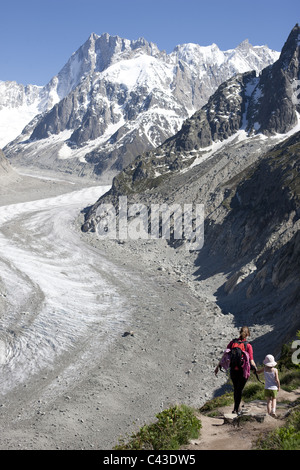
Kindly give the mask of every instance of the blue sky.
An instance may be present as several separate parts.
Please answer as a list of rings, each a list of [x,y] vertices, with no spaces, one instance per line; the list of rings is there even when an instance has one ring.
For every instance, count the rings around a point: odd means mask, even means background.
[[[157,44],[160,49],[171,52],[176,45],[191,42],[203,45],[215,43],[223,50],[234,48],[246,38],[254,45],[267,44],[271,49],[280,50],[293,26],[300,21],[300,13],[299,0],[254,0],[247,2],[240,0],[204,0],[61,0],[6,0],[1,3],[0,54],[0,80],[14,80],[20,83],[44,85],[62,68],[72,53],[84,43],[92,32],[100,35],[105,32],[132,40],[142,37]]]

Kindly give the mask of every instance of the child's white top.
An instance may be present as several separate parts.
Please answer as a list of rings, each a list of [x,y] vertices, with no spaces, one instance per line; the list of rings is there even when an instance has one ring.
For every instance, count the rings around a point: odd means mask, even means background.
[[[277,383],[275,377],[275,369],[270,370],[272,371],[268,371],[264,370],[265,384],[265,389],[274,390],[278,390]]]

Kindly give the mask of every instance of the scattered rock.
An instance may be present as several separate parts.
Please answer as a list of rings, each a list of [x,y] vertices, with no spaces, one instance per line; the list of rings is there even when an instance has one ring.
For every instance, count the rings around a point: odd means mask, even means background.
[[[122,337],[133,336],[134,336],[134,332],[132,331],[125,331],[122,335]]]

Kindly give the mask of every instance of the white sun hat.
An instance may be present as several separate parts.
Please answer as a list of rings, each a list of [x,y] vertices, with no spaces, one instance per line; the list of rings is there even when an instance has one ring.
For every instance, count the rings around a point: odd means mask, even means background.
[[[263,362],[264,364],[265,365],[269,367],[274,367],[277,363],[274,358],[275,357],[271,355],[267,355],[264,360]]]

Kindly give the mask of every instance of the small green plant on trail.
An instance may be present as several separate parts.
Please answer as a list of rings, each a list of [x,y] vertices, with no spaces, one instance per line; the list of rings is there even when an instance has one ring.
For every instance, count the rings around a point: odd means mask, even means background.
[[[201,423],[195,415],[194,410],[184,405],[176,405],[156,415],[157,421],[149,425],[145,425],[136,433],[130,436],[127,442],[122,439],[119,444],[113,449],[118,450],[177,450],[182,446],[186,444],[192,439],[199,437],[201,427]]]

